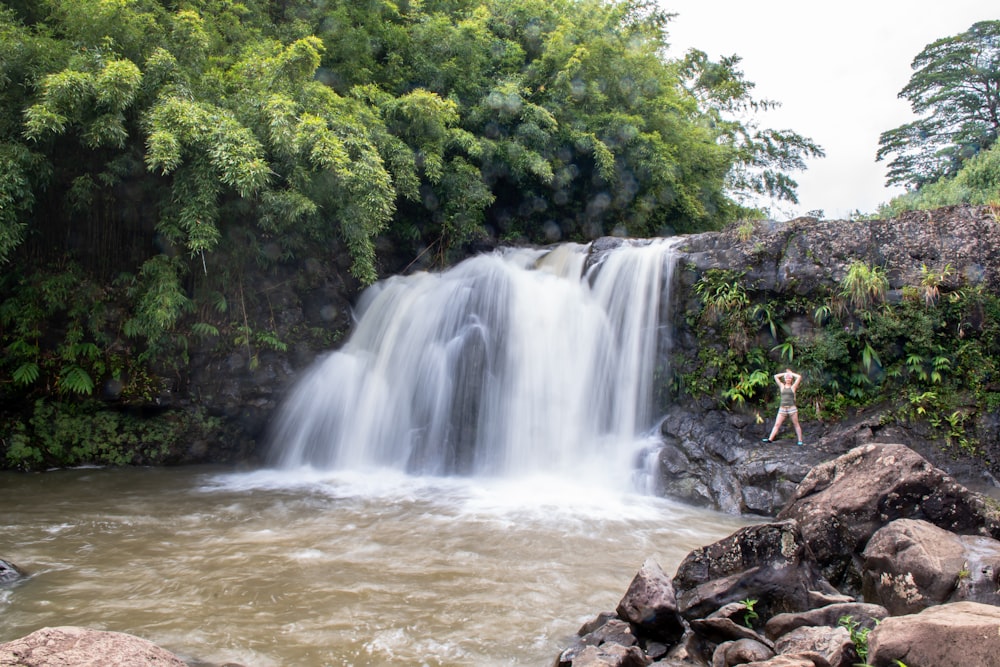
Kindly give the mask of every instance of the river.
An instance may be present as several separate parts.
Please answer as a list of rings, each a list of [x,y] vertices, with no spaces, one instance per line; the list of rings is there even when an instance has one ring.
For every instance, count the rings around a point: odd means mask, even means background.
[[[581,624],[601,611],[614,609],[643,560],[653,556],[670,575],[687,552],[733,531],[743,523],[738,519],[638,494],[604,491],[556,477],[516,479],[425,478],[387,472],[375,474],[261,470],[244,472],[194,467],[166,469],[83,469],[0,476],[0,555],[27,569],[32,577],[11,589],[0,589],[0,641],[9,641],[46,626],[75,625],[131,633],[151,640],[194,664],[236,662],[250,667],[372,665],[548,665]]]

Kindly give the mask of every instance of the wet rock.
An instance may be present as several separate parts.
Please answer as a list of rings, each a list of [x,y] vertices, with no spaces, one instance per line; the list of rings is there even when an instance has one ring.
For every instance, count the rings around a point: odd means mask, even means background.
[[[567,666],[577,664],[582,657],[586,649],[607,644],[614,644],[625,648],[637,645],[637,639],[633,633],[630,625],[613,614],[603,613],[596,618],[582,626],[575,641],[561,653],[556,662],[556,666]],[[591,651],[588,655],[595,655]]]
[[[810,299],[837,291],[852,262],[860,260],[877,264],[885,270],[891,291],[898,294],[904,286],[920,286],[922,268],[950,264],[955,270],[950,288],[963,283],[996,292],[1000,285],[1000,243],[1000,229],[986,207],[956,206],[936,210],[907,213],[893,220],[850,221],[801,218],[785,222],[765,221],[754,223],[751,239],[733,229],[683,236],[678,245],[680,271],[676,271],[667,321],[674,323],[673,347],[658,364],[673,371],[669,381],[699,369],[699,355],[708,347],[725,354],[730,343],[724,334],[701,336],[684,323],[700,313],[702,302],[692,288],[710,269],[734,269],[746,272],[742,280],[764,302],[783,302],[803,295]],[[716,401],[687,400],[674,407],[695,422],[703,415],[707,418],[703,430],[683,423],[668,425],[673,450],[662,461],[684,472],[676,480],[665,466],[661,476],[665,494],[693,503],[706,504],[724,510],[773,516],[789,497],[788,479],[797,484],[794,470],[775,470],[770,478],[740,469],[775,418],[759,405],[726,406],[745,421],[712,416]],[[975,457],[957,456],[929,432],[880,421],[878,408],[861,415],[838,416],[835,423],[803,422],[807,446],[800,455],[809,468],[820,460],[809,458],[818,449],[829,459],[869,442],[903,442],[918,451],[934,465],[971,486],[974,478],[997,487],[1000,469],[1000,413],[978,409],[966,425],[967,433],[975,438],[983,455]],[[727,467],[712,451],[712,441],[724,440],[729,449],[734,435],[742,438],[747,455]],[[808,316],[788,316],[783,323],[793,337],[808,339],[819,331]],[[781,443],[772,451],[758,451],[759,458],[771,465],[785,466]],[[858,419],[857,429],[843,429],[843,422]],[[761,345],[774,345],[766,333]]]
[[[67,626],[41,629],[23,638],[0,644],[0,664],[15,667],[113,667],[186,667],[186,663],[173,654],[144,639],[123,633],[101,631],[77,627]]]
[[[921,520],[899,519],[882,528],[874,534],[863,552],[864,561],[862,574],[865,599],[884,605],[893,615],[912,614],[932,605],[964,600],[1000,605],[1000,541],[980,536],[958,535]]]
[[[670,406],[661,424],[662,443],[657,455],[656,493],[698,506],[704,506],[731,514],[774,516],[793,498],[798,485],[813,467],[843,454],[856,446],[874,441],[870,417],[859,417],[834,424],[811,424],[808,428],[808,447],[796,447],[791,439],[763,445],[760,440],[772,423],[762,416],[760,424],[752,414],[718,410],[706,410],[686,404]]]
[[[771,659],[759,662],[745,663],[745,667],[830,667],[826,662],[821,659],[817,662],[817,658],[803,655],[777,655]]]
[[[861,553],[871,536],[881,527],[899,518],[922,519],[950,531],[962,534],[1000,535],[1000,522],[987,508],[981,496],[974,494],[910,449],[900,444],[871,444],[855,448],[837,459],[814,467],[799,486],[792,501],[777,515],[780,520],[794,519],[799,523],[804,538],[826,578],[844,593],[861,593]]]
[[[0,559],[0,585],[6,585],[14,583],[23,579],[27,576],[23,571],[14,564],[6,560]]]
[[[791,631],[776,641],[774,647],[775,652],[781,655],[793,655],[807,657],[817,664],[825,663],[833,667],[849,667],[860,661],[848,630],[842,627],[833,628],[820,626],[814,627],[804,626]]]
[[[712,667],[726,667],[767,660],[774,657],[774,649],[760,642],[750,639],[741,639],[734,641],[726,642],[718,646],[712,656]]]
[[[874,628],[881,620],[889,616],[888,610],[877,604],[851,602],[827,605],[804,612],[779,614],[768,619],[765,625],[765,632],[767,636],[773,639],[786,634],[800,627],[813,627],[820,626],[835,627],[839,625],[842,618],[848,617],[859,627],[870,629]]]
[[[587,646],[569,662],[559,662],[560,667],[645,667],[652,664],[652,660],[648,658],[639,647],[627,647],[616,644],[608,644],[600,646]]]
[[[673,583],[681,615],[688,620],[706,617],[725,605],[749,599],[755,600],[754,609],[761,620],[778,613],[805,611],[811,607],[812,591],[836,594],[812,563],[796,521],[786,521],[777,523],[749,526],[720,541],[691,552],[678,567]]]
[[[648,558],[632,581],[625,595],[617,607],[618,615],[636,627],[637,632],[654,640],[669,644],[676,643],[684,632],[671,579],[667,576],[656,562]]]
[[[868,634],[869,650],[867,658],[872,665],[895,665],[897,660],[914,667],[964,665],[978,665],[989,667],[1000,665],[1000,607],[973,602],[956,602],[927,608],[918,614],[889,617]]]
[[[737,641],[745,639],[766,645],[771,644],[751,628],[737,623],[728,618],[710,617],[703,619],[695,619],[690,622],[691,627],[698,635],[712,643],[723,643]]]

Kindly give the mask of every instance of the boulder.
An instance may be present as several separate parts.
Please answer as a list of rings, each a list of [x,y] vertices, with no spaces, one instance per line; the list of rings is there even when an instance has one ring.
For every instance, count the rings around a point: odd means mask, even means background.
[[[627,622],[622,620],[612,613],[603,612],[594,619],[583,625],[577,633],[577,638],[564,650],[560,654],[556,662],[557,667],[578,664],[586,649],[593,647],[600,647],[606,644],[612,644],[627,648],[637,644],[637,637],[633,634],[631,625]],[[595,655],[591,651],[588,655]]]
[[[128,634],[68,626],[51,628],[42,628],[22,638],[0,645],[0,665],[17,667],[186,667],[186,663],[175,655],[146,640]]]
[[[0,559],[0,585],[7,585],[21,580],[27,576],[21,569],[14,564],[6,560]]]
[[[868,634],[868,662],[879,667],[897,664],[897,660],[912,667],[963,666],[997,667],[1000,663],[1000,607],[973,602],[958,602],[930,607],[917,614],[889,617]]]
[[[835,627],[839,625],[842,618],[848,617],[859,627],[863,627],[870,630],[890,613],[880,605],[865,603],[848,602],[828,605],[798,613],[785,613],[776,615],[767,620],[765,627],[765,632],[768,637],[774,639],[801,627],[811,627],[820,626]]]
[[[837,593],[814,567],[796,521],[785,521],[769,524],[748,526],[715,543],[691,552],[679,566],[672,582],[681,615],[688,620],[704,618],[727,604],[755,599],[754,610],[761,620],[778,613],[805,611],[813,606],[815,591],[825,594]]]
[[[703,619],[695,619],[690,622],[692,630],[705,640],[716,644],[747,639],[766,645],[771,643],[748,626],[737,624],[733,619],[713,616]]]
[[[741,639],[734,641],[726,642],[718,646],[712,656],[712,667],[731,667],[757,661],[765,661],[775,656],[772,648],[760,642],[749,639]]]
[[[865,547],[862,575],[864,599],[884,605],[893,615],[912,614],[932,605],[964,600],[1000,605],[1000,542],[989,537],[958,535],[922,520],[898,519],[877,531]]]
[[[922,519],[947,530],[960,534],[1000,536],[1000,521],[987,507],[981,496],[968,490],[906,446],[897,444],[871,444],[857,447],[836,459],[814,467],[797,488],[794,498],[778,515],[779,520],[795,519],[801,527],[802,534],[825,577],[843,592],[857,594],[861,589],[861,552],[872,535],[881,527],[898,518]]]
[[[677,603],[671,580],[654,560],[648,558],[632,581],[625,595],[617,607],[617,614],[636,628],[637,633],[667,644],[675,644],[685,631],[678,611]]]
[[[763,661],[745,663],[744,667],[829,667],[825,661],[818,662],[811,657],[804,655],[797,655],[784,654],[777,655],[770,659]]]
[[[806,656],[817,664],[825,663],[833,667],[850,667],[860,661],[848,630],[842,627],[835,628],[819,626],[814,627],[802,626],[784,635],[775,642],[775,652],[780,655]]]
[[[608,644],[600,646],[589,646],[585,648],[569,662],[559,662],[560,666],[571,667],[645,667],[653,663],[639,647],[627,647],[616,644]]]

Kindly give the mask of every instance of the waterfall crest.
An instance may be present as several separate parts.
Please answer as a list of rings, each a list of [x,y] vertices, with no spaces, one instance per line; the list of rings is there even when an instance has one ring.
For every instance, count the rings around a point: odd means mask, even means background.
[[[473,257],[444,272],[390,278],[366,290],[357,304],[357,327],[342,348],[318,360],[297,383],[275,419],[270,459],[280,467],[310,466],[321,469],[392,468],[414,474],[515,476],[578,468],[580,463],[608,456],[608,448],[634,442],[654,425],[652,392],[658,349],[670,327],[660,322],[661,304],[666,304],[674,257],[671,241],[629,242],[607,253],[584,272],[589,246],[567,244],[551,249],[518,249]]]

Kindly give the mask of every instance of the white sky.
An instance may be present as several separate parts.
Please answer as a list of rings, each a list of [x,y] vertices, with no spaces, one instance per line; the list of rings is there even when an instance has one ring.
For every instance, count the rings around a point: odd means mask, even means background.
[[[875,162],[879,134],[914,119],[908,101],[896,97],[910,79],[912,59],[928,44],[940,38],[960,34],[977,21],[1000,19],[1000,6],[988,0],[843,0],[831,2],[796,0],[659,0],[661,7],[677,15],[668,26],[669,55],[680,58],[691,46],[706,52],[713,61],[724,55],[739,54],[745,78],[756,84],[753,97],[781,102],[781,107],[757,117],[759,126],[793,130],[822,145],[827,157],[809,161],[807,171],[791,174],[798,183],[799,205],[782,204],[774,216],[782,219],[820,209],[828,219],[845,218],[853,211],[872,212],[903,189],[884,187],[886,162]]]

